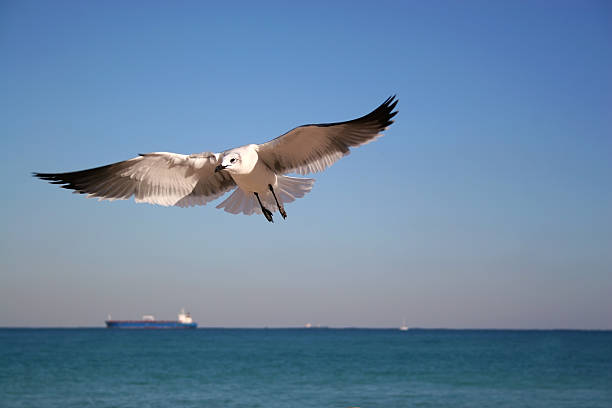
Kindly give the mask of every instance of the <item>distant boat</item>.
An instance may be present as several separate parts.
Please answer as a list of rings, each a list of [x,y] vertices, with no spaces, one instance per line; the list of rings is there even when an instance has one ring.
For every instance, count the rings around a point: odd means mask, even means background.
[[[144,315],[141,320],[111,320],[110,314],[108,318],[105,322],[107,328],[114,329],[193,329],[197,328],[197,323],[194,322],[189,312],[185,312],[182,308],[181,311],[178,315],[178,319],[176,321],[164,320],[156,320],[153,315]]]
[[[405,318],[402,325],[399,329],[401,331],[407,331],[409,330],[408,326],[406,326]]]
[[[329,329],[329,327],[327,326],[321,326],[320,324],[316,325],[313,325],[312,323],[308,323],[304,325],[304,328],[309,329]]]

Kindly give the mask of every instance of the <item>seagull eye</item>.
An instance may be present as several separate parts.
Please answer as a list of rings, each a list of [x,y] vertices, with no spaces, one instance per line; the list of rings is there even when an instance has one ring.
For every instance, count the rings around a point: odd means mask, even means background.
[[[236,159],[234,158],[233,157],[230,161],[230,163],[234,163]]]

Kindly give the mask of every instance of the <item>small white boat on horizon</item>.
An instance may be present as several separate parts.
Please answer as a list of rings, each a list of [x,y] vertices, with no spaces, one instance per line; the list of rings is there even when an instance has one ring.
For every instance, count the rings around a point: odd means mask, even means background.
[[[401,331],[408,331],[409,328],[406,325],[405,319],[404,318],[402,326],[398,329]]]

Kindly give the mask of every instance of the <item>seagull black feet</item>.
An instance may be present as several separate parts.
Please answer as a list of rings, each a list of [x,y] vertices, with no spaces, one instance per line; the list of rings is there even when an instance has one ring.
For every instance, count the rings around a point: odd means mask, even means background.
[[[254,193],[259,203],[261,208],[264,215],[268,221],[273,223],[274,221],[273,222],[272,212],[263,206],[262,202],[261,201],[257,192]]]
[[[262,210],[264,215],[268,221],[273,223],[274,221],[273,222],[272,212],[266,208],[264,207],[262,207]]]
[[[273,195],[280,213],[282,215],[283,219],[286,219],[287,215],[285,211],[284,207],[279,201],[276,196],[272,186],[273,185],[269,184],[269,188]]]

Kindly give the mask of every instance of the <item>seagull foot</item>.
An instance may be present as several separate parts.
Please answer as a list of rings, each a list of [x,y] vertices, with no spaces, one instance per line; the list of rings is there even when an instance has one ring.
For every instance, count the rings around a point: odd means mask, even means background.
[[[273,222],[272,212],[267,209],[268,208],[262,207],[262,210],[264,215],[268,221],[273,223],[274,221]]]
[[[274,198],[280,213],[282,215],[283,219],[286,219],[287,215],[284,209],[284,207],[279,201],[277,197],[271,184],[269,184],[268,187]]]

